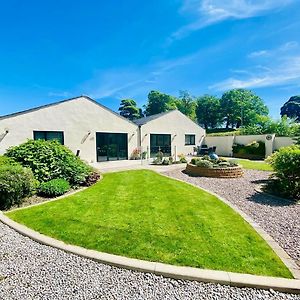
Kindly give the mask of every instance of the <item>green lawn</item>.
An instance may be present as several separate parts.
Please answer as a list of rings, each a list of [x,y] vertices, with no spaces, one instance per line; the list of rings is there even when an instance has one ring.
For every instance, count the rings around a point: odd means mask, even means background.
[[[179,265],[264,275],[279,276],[291,278],[290,272],[260,236],[239,215],[213,195],[184,183],[164,177],[154,172],[146,170],[137,170],[105,174],[103,180],[88,189],[60,200],[33,207],[6,213],[9,217],[40,232],[71,244],[75,244],[88,248],[124,256]]]
[[[246,169],[260,170],[265,171],[273,171],[272,167],[268,164],[263,161],[253,161],[245,159],[235,159],[233,160],[237,160],[240,165]]]

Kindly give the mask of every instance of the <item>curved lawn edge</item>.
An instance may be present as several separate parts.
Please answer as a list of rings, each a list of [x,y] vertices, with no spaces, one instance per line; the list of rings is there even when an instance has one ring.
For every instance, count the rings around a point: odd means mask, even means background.
[[[262,228],[259,232],[259,226],[254,222],[245,214],[226,200],[218,195],[214,193],[209,190],[204,189],[183,180],[179,180],[175,178],[170,177],[160,173],[161,172],[155,172],[151,171],[154,173],[158,173],[159,175],[171,180],[174,181],[174,180],[182,183],[187,184],[204,192],[213,196],[218,200],[223,203],[230,208],[234,212],[241,216],[244,221],[249,224],[252,229],[262,238],[273,251],[274,256],[276,254],[278,259],[280,259],[282,264],[290,271],[294,278],[300,278],[299,274],[299,270],[297,266],[294,262],[277,244],[267,233],[262,230]],[[99,249],[91,250],[87,250],[84,245],[76,246],[76,243],[71,243],[71,244],[87,251],[91,251],[108,255],[112,255],[114,257],[124,258],[123,253],[108,254],[110,251],[103,250]],[[129,258],[127,259],[132,260],[145,262],[150,258],[150,261],[156,261],[156,259],[151,260],[151,257],[133,257]],[[62,200],[71,195],[66,195],[57,199],[55,199],[46,202],[50,202],[57,200]],[[63,240],[58,237],[50,238],[58,242]],[[263,276],[270,277],[276,275],[270,274],[262,274],[258,276]],[[163,265],[172,266],[170,262],[162,262]],[[236,272],[235,270],[231,270],[227,268],[226,274],[227,273]],[[199,270],[199,266],[187,267],[194,269]],[[20,209],[30,209],[31,207],[36,205],[31,205],[33,206],[28,206]],[[209,270],[212,268],[208,266],[204,270]],[[182,264],[183,268],[189,264]],[[45,231],[43,236],[47,237]],[[38,204],[39,205],[47,203],[45,202]],[[219,268],[219,270],[226,269],[226,268]],[[243,269],[242,272],[237,271],[241,273],[234,273],[239,274],[243,273]],[[29,229],[36,233],[38,233],[31,229]],[[66,243],[70,243],[70,241],[66,241]],[[13,210],[8,212],[9,213],[13,212]],[[15,223],[18,224],[16,219]],[[63,241],[62,244],[66,245]],[[117,173],[122,173],[121,171]],[[92,247],[88,249],[93,249]],[[20,225],[26,227],[24,225]],[[217,271],[222,272],[224,271]]]
[[[253,220],[245,213],[236,206],[229,201],[217,194],[207,189],[198,186],[192,183],[179,179],[168,176],[160,172],[160,175],[185,183],[202,190],[215,196],[221,201],[227,205],[242,217],[265,241],[277,255],[282,261],[292,274],[294,278],[300,280],[300,269],[294,261],[276,241],[263,229]]]
[[[28,237],[41,244],[53,247],[66,252],[70,253],[102,263],[117,267],[129,269],[137,271],[146,272],[176,279],[190,280],[216,283],[240,287],[247,287],[265,289],[271,289],[283,292],[294,293],[300,294],[300,280],[265,276],[261,276],[222,271],[211,270],[188,267],[176,266],[168,264],[153,262],[120,256],[83,248],[83,247],[71,245],[39,233],[31,229],[12,220],[0,211],[0,221],[24,236]]]

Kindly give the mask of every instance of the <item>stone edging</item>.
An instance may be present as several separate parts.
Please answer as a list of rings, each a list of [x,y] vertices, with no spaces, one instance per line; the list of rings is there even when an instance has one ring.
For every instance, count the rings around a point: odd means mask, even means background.
[[[220,167],[216,168],[210,168],[198,167],[198,166],[187,163],[186,168],[186,173],[190,175],[191,176],[202,176],[206,177],[225,178],[235,178],[242,177],[244,173],[242,167],[240,166],[233,167],[227,168]]]
[[[207,189],[198,186],[189,182],[179,179],[168,176],[162,173],[159,173],[163,176],[188,184],[192,186],[203,190],[215,196],[220,200],[226,204],[241,216],[246,222],[250,224],[253,229],[264,239],[271,248],[283,262],[290,271],[295,279],[299,280],[300,284],[300,269],[294,261],[280,246],[274,239],[253,220],[246,214],[235,205],[230,202],[217,194]]]
[[[70,245],[39,233],[31,229],[12,220],[0,212],[0,221],[13,229],[19,233],[40,243],[46,245],[102,263],[118,267],[139,271],[152,273],[163,276],[178,279],[192,280],[204,282],[209,282],[229,285],[239,287],[246,287],[266,289],[271,289],[279,291],[300,294],[300,280],[264,276],[260,276],[221,271],[209,270],[190,267],[185,267],[177,266],[161,263],[147,261],[136,259],[90,250],[77,246]]]
[[[203,189],[219,198],[222,201],[227,204],[241,215],[266,241],[283,261],[297,279],[288,279],[275,277],[261,276],[221,271],[202,269],[191,267],[177,266],[161,263],[153,262],[125,257],[87,249],[77,246],[66,244],[63,242],[37,232],[29,228],[10,219],[0,211],[0,221],[13,229],[19,233],[34,240],[39,243],[46,245],[102,263],[118,267],[139,271],[152,273],[163,276],[178,279],[192,280],[204,282],[209,282],[229,285],[239,287],[246,287],[266,289],[271,289],[279,291],[300,294],[300,274],[299,270],[293,261],[279,246],[276,242],[245,214],[226,200],[215,194],[207,190]],[[178,179],[174,179],[189,184],[198,188],[197,186]],[[160,173],[163,176],[170,178],[170,177]]]

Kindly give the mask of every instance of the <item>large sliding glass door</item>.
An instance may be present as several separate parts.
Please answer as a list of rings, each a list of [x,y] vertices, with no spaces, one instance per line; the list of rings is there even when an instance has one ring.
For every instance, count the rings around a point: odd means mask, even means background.
[[[166,156],[171,156],[171,135],[169,134],[150,134],[150,157],[155,157],[156,155],[159,151],[163,152],[163,155]]]
[[[123,160],[128,159],[128,138],[126,133],[96,133],[96,140],[97,160],[98,162],[102,161]]]

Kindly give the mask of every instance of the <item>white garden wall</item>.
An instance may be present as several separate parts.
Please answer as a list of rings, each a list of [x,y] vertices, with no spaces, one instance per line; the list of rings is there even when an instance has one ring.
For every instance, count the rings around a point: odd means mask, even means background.
[[[209,147],[217,146],[216,147],[216,152],[218,155],[225,156],[232,156],[232,148],[234,137],[235,136],[219,136],[213,137],[215,136],[209,137],[211,136],[206,136],[204,140],[203,144],[205,144]]]
[[[210,147],[216,146],[216,154],[223,156],[232,156],[232,148],[233,144],[241,144],[245,145],[250,143],[254,141],[260,141],[265,142],[266,150],[266,157],[272,154],[276,150],[282,147],[288,146],[293,144],[294,142],[293,138],[289,137],[277,137],[274,135],[243,135],[236,136],[206,136],[202,144],[206,144],[209,148]]]
[[[290,137],[276,137],[274,143],[274,150],[278,150],[279,148],[292,145],[294,143],[294,139]]]

